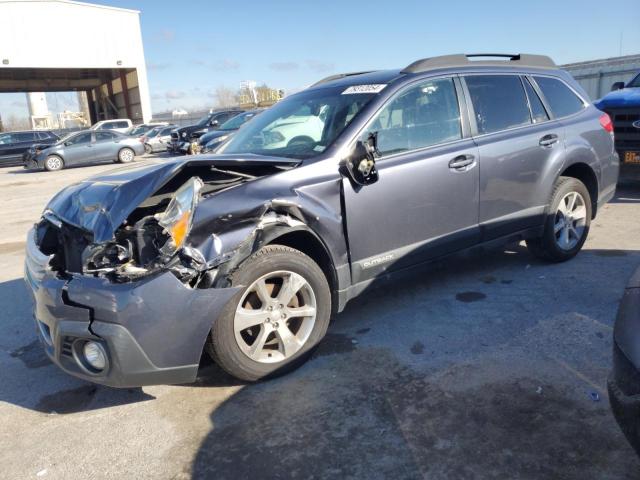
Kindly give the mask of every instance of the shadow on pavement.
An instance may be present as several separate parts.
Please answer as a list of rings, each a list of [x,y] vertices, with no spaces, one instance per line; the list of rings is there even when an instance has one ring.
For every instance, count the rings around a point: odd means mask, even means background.
[[[635,479],[640,465],[610,414],[606,393],[595,395],[609,367],[611,324],[627,278],[640,262],[640,251],[585,250],[573,262],[551,265],[535,261],[521,244],[504,249],[479,251],[432,264],[427,270],[388,288],[371,290],[354,300],[333,324],[313,359],[296,371],[269,381],[245,386],[211,413],[212,428],[192,462],[192,479],[219,478],[338,478],[448,479],[452,478]],[[589,271],[589,277],[581,287],[575,280]],[[610,278],[614,270],[620,278]]]

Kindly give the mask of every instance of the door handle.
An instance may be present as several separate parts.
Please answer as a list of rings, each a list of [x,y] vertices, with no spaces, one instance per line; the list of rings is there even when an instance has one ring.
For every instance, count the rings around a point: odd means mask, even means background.
[[[461,155],[456,157],[449,162],[449,168],[458,171],[465,171],[469,169],[475,162],[475,156],[466,154],[468,155]]]
[[[545,147],[549,147],[558,142],[558,135],[554,134],[550,134],[543,136],[539,141],[539,145]]]

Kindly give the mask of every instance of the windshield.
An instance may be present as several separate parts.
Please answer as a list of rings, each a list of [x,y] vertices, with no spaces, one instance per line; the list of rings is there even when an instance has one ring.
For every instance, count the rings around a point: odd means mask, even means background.
[[[208,114],[200,119],[197,123],[196,125],[199,126],[206,126],[209,122],[210,119],[212,115],[210,114]]]
[[[144,133],[150,129],[152,127],[145,125],[139,125],[137,126],[132,127],[125,133],[128,135],[134,136],[135,135],[140,135]]]
[[[634,78],[628,85],[627,87],[630,88],[640,88],[640,74]]]
[[[161,126],[160,126],[152,128],[149,132],[146,133],[146,137],[148,138],[152,138],[158,135],[158,133],[165,127]]]
[[[223,148],[219,153],[251,153],[260,155],[279,156],[301,159],[310,158],[322,153],[344,130],[363,107],[374,97],[376,93],[348,93],[353,90],[343,86],[306,91],[286,98],[261,114],[253,121],[244,126]]]
[[[75,131],[77,132],[72,132],[68,133],[60,138],[57,143],[61,144],[65,142],[71,138],[72,137],[79,133],[79,132]]]
[[[246,112],[238,115],[232,118],[220,126],[219,130],[235,130],[241,128],[239,127],[259,113],[259,112],[252,111],[250,112]]]

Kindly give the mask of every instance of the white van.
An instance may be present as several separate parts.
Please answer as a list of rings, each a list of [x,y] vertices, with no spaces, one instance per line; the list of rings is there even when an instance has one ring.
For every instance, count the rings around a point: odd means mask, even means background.
[[[123,133],[127,131],[132,125],[132,121],[129,119],[112,119],[100,121],[91,126],[89,130],[106,130],[117,131]]]

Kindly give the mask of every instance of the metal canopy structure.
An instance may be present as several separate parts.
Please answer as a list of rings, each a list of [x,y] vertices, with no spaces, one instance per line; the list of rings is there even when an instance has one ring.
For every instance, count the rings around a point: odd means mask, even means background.
[[[151,117],[151,108],[138,11],[65,0],[10,0],[0,2],[0,93],[19,92],[44,92],[77,91],[86,93],[92,123],[100,120],[112,118],[129,118],[135,122],[149,121]]]

